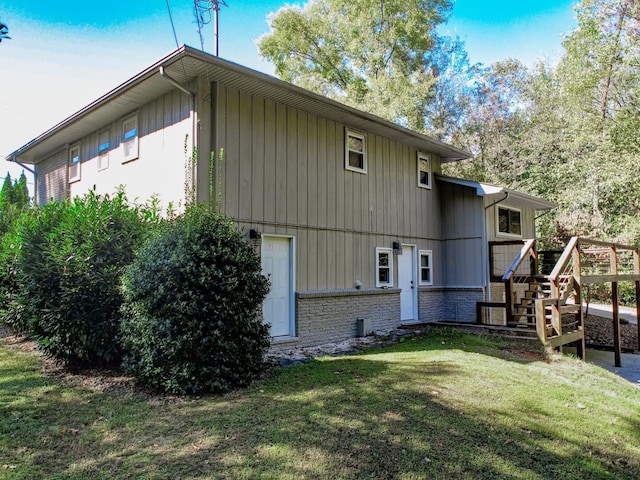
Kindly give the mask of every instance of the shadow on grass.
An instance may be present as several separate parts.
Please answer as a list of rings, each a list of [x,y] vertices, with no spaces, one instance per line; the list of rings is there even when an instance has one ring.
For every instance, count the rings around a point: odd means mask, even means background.
[[[469,370],[457,362],[450,349],[467,348],[482,355],[486,345],[440,345],[417,340],[355,356],[323,359],[299,366],[276,369],[270,379],[255,389],[226,396],[184,400],[100,394],[88,390],[40,381],[17,399],[0,393],[0,464],[15,465],[10,478],[183,478],[250,479],[471,478],[530,478],[631,479],[640,477],[640,459],[632,457],[633,450],[588,452],[592,439],[574,443],[560,434],[571,427],[560,419],[544,422],[548,409],[531,410],[537,401],[510,408],[508,416],[490,400],[491,387],[481,387],[491,407],[484,408],[464,400],[469,393],[460,387],[468,380]],[[433,350],[433,357],[415,359],[411,354]],[[636,422],[630,417],[619,421]]]

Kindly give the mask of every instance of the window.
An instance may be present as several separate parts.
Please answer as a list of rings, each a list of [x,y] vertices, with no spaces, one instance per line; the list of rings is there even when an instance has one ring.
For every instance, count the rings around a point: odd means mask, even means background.
[[[419,152],[417,154],[417,164],[418,186],[427,189],[431,189],[431,163],[429,155]]]
[[[521,214],[520,210],[499,206],[497,208],[497,213],[498,235],[515,236],[520,237],[522,236],[521,223]]]
[[[363,134],[357,133],[347,130],[346,133],[345,158],[345,169],[362,173],[366,173],[367,166],[366,159],[366,146],[365,137]]]
[[[121,141],[123,148],[123,163],[132,160],[137,159],[139,154],[138,147],[138,137],[137,114],[127,118],[122,121],[122,137]]]
[[[109,130],[104,130],[99,134],[98,155],[98,170],[103,170],[109,168],[109,160],[110,138],[110,134]]]
[[[420,260],[419,269],[419,285],[433,285],[432,269],[433,271],[432,260],[432,250],[419,250],[419,262]]]
[[[69,163],[68,165],[69,183],[75,182],[81,180],[81,161],[80,144],[78,143],[71,146],[69,152]]]
[[[393,254],[391,248],[376,248],[376,287],[388,287],[393,285]]]

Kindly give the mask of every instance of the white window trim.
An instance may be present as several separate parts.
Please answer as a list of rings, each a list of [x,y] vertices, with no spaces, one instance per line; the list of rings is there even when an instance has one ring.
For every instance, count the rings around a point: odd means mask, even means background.
[[[502,237],[518,239],[522,239],[523,237],[522,231],[523,233],[522,213],[521,209],[501,204],[495,206],[496,237]],[[520,224],[521,234],[515,234],[504,232],[500,232],[499,217],[499,209],[506,209],[512,211],[517,211],[520,215]]]
[[[81,180],[81,169],[82,159],[81,150],[81,146],[80,141],[70,146],[69,151],[69,155],[67,167],[68,167],[69,177],[68,182],[73,183]],[[79,161],[77,163],[77,173],[75,176],[71,176],[71,172],[73,152],[77,148]]]
[[[426,286],[433,285],[433,254],[432,250],[419,250],[418,259],[418,273],[419,285]],[[422,266],[421,259],[423,255],[428,256],[429,260],[430,282],[424,282],[422,279],[422,271],[423,267]]]
[[[109,168],[109,161],[111,145],[111,140],[110,129],[106,129],[98,132],[98,143],[97,162],[98,172]],[[106,134],[107,136],[107,149],[101,153],[100,149],[102,136]]]
[[[366,174],[367,172],[367,157],[366,136],[362,133],[354,131],[349,129],[345,129],[345,159],[344,161],[345,169],[356,172]],[[362,141],[363,149],[362,156],[363,154],[363,168],[352,167],[349,163],[349,136],[360,139]]]
[[[432,160],[431,156],[425,153],[421,152],[417,152],[417,159],[416,163],[417,167],[417,181],[418,187],[431,190],[432,186]],[[420,172],[421,174],[420,161],[425,159],[428,163],[428,171],[427,169],[428,177],[428,186],[420,182]]]
[[[383,247],[376,247],[375,252],[375,281],[376,287],[380,288],[385,287],[393,287],[394,268],[393,261],[393,251],[391,248]],[[389,269],[389,282],[380,282],[379,277],[380,266],[379,261],[379,253],[388,253],[389,263],[388,267]]]
[[[122,144],[123,154],[123,158],[122,163],[124,163],[135,160],[139,158],[139,131],[138,116],[137,112],[122,119],[121,124],[121,136],[120,143]],[[134,138],[135,142],[134,146],[130,155],[126,155],[124,151],[127,140],[125,140],[125,124],[132,120],[135,122],[135,126],[136,134]]]

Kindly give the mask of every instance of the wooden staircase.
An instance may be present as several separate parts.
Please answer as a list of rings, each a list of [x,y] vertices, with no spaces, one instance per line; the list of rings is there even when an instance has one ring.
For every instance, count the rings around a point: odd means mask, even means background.
[[[488,301],[476,303],[477,328],[496,329],[502,334],[504,329],[513,329],[522,338],[533,333],[543,344],[554,348],[573,343],[580,358],[584,358],[585,338],[583,303],[583,287],[592,284],[611,284],[613,343],[616,366],[621,366],[622,351],[620,330],[618,282],[634,282],[637,302],[637,315],[640,319],[640,251],[638,247],[573,236],[563,251],[537,252],[534,240],[518,241],[489,241],[489,263],[491,284],[502,283],[504,287],[505,302]],[[514,256],[514,248],[519,251],[506,271],[502,265]],[[504,317],[494,314],[492,308],[504,313]],[[640,350],[640,322],[638,328],[638,350]]]
[[[535,246],[535,239],[525,242],[520,252],[502,278],[505,285],[506,326],[515,328],[528,328],[534,330],[541,342],[547,346],[556,347],[568,344],[576,344],[579,357],[584,355],[584,320],[581,306],[581,293],[574,274],[572,262],[567,261],[572,258],[574,245],[568,245],[551,273],[547,275],[538,274],[538,256]]]

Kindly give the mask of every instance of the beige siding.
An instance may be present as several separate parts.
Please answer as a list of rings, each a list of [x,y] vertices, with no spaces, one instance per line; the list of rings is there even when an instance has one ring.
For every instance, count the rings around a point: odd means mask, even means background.
[[[192,124],[189,97],[176,90],[130,113],[138,113],[139,158],[125,163],[121,142],[122,118],[108,125],[110,141],[109,162],[107,169],[98,170],[98,143],[99,133],[103,128],[81,139],[82,164],[81,180],[70,184],[70,193],[72,197],[84,194],[95,186],[98,193],[111,194],[122,185],[130,201],[145,202],[154,195],[158,196],[162,205],[166,207],[171,202],[176,207],[184,202],[185,164],[185,140],[188,136],[190,143],[192,135]],[[191,148],[187,148],[188,154],[191,155]]]
[[[367,174],[362,174],[344,169],[344,147],[345,125],[287,106],[244,93],[227,86],[219,85],[217,95],[218,105],[215,136],[218,140],[216,149],[224,148],[225,160],[224,167],[223,210],[245,228],[255,228],[264,233],[283,234],[296,236],[296,290],[353,288],[355,280],[361,281],[364,287],[375,287],[375,247],[390,247],[394,241],[416,245],[418,249],[434,250],[434,278],[441,283],[444,275],[440,242],[440,217],[437,185],[431,191],[417,187],[416,150],[394,141],[364,132],[367,144]]]
[[[517,206],[506,201],[499,203],[499,206],[520,210],[521,212],[522,239],[530,239],[535,238],[535,210],[532,208]],[[496,200],[488,198],[484,200],[487,207],[487,224],[489,241],[519,240],[520,238],[509,235],[502,235],[497,233],[497,211],[498,205],[490,206],[488,206]]]
[[[438,184],[442,192],[442,199],[441,203],[444,252],[446,260],[444,276],[444,284],[450,286],[484,286],[484,270],[486,245],[483,238],[483,225],[484,211],[482,198],[477,196],[475,189],[447,183]]]
[[[36,200],[37,204],[42,205],[51,201],[61,201],[68,196],[68,172],[67,168],[68,160],[68,149],[64,148],[45,159],[37,165],[36,187]]]

